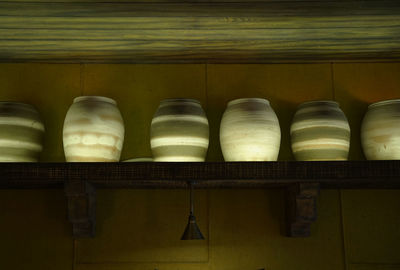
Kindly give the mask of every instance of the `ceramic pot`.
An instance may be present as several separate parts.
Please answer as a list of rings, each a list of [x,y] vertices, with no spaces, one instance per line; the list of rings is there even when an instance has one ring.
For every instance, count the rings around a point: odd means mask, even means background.
[[[292,122],[290,130],[292,151],[296,160],[301,161],[345,160],[347,160],[350,146],[350,126],[344,113],[339,107],[338,103],[334,101],[311,101],[299,105]]]
[[[38,162],[39,155],[43,148],[43,139],[45,128],[38,112],[32,105],[14,102],[0,102],[0,162]]]
[[[204,161],[206,156],[209,143],[209,127],[207,118],[201,106],[199,101],[191,99],[166,99],[161,102],[151,122],[151,147],[154,161]]]
[[[74,99],[73,103],[68,110],[64,123],[63,138],[64,149],[66,161],[71,162],[114,162],[119,161],[124,139],[124,125],[122,117],[115,101],[107,97],[93,96],[82,96]]]
[[[400,99],[395,99],[393,100],[388,100],[375,103],[369,105],[368,110],[365,115],[362,123],[361,132],[361,137],[362,147],[365,155],[368,160],[396,160],[400,159]]]
[[[280,146],[281,133],[278,119],[274,111],[271,107],[268,100],[259,98],[244,98],[234,100],[229,102],[221,120],[220,129],[220,140],[221,148],[225,161],[275,161],[278,157]]]

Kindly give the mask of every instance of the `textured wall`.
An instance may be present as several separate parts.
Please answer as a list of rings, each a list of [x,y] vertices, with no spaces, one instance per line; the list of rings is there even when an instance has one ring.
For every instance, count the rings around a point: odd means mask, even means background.
[[[0,190],[0,228],[2,243],[0,250],[0,269],[9,269],[146,270],[200,270],[204,269],[223,270],[263,269],[274,270],[346,269],[353,270],[389,270],[400,269],[400,191],[370,190],[323,190],[318,202],[319,218],[313,226],[311,238],[295,239],[282,236],[284,221],[284,199],[282,190],[204,190],[196,192],[196,209],[199,225],[207,240],[203,241],[179,241],[187,220],[188,194],[183,190],[102,190],[98,191],[97,236],[93,239],[73,240],[66,217],[66,204],[62,190],[38,190],[32,191]],[[211,138],[208,161],[222,160],[218,139],[219,122],[228,100],[240,97],[263,97],[269,99],[279,118],[282,131],[280,160],[292,160],[289,139],[289,125],[297,105],[303,101],[315,99],[336,99],[350,120],[352,135],[350,160],[364,159],[359,140],[359,130],[362,117],[369,103],[387,98],[400,98],[400,63],[349,63],[327,64],[211,65],[132,65],[72,64],[68,65],[46,64],[0,64],[0,100],[16,100],[34,104],[43,116],[47,130],[45,148],[41,161],[63,161],[62,140],[62,125],[65,114],[74,97],[80,95],[105,95],[116,99],[125,121],[126,129],[125,142],[122,159],[150,156],[149,129],[151,118],[161,99],[172,97],[199,98],[210,120]]]

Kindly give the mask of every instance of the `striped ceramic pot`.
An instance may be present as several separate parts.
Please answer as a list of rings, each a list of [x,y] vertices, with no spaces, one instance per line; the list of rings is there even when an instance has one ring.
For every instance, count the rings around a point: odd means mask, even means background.
[[[350,127],[346,117],[340,108],[338,103],[333,101],[312,101],[301,104],[298,108],[293,119],[290,130],[292,151],[296,160],[301,161],[345,160],[347,160],[350,146]]]
[[[0,162],[38,162],[39,155],[43,148],[43,138],[45,130],[44,125],[37,110],[32,105],[14,102],[0,102]]]
[[[276,161],[278,157],[280,147],[281,133],[278,119],[268,100],[259,98],[244,98],[234,100],[229,102],[221,120],[220,129],[220,142],[221,148],[225,161]]]
[[[73,103],[68,110],[64,123],[63,134],[63,140],[65,157],[67,162],[115,162],[119,161],[124,139],[124,125],[122,117],[115,101],[107,97],[93,96],[82,96],[74,99]]]
[[[151,147],[154,161],[204,161],[206,156],[209,143],[209,128],[208,121],[199,101],[191,99],[166,99],[161,102],[151,122]]]
[[[395,99],[393,100],[388,100],[374,103],[369,106],[362,123],[361,132],[361,137],[362,147],[365,155],[368,160],[396,160],[400,159],[400,99]]]

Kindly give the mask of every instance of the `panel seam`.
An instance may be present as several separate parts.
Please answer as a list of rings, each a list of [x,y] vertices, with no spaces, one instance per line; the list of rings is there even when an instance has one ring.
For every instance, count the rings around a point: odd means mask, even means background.
[[[340,220],[342,239],[343,258],[344,262],[344,269],[347,270],[348,268],[348,263],[346,245],[346,241],[344,223],[343,209],[342,190],[339,189],[339,197],[340,215]]]
[[[84,63],[80,63],[80,95],[82,96],[84,95],[85,83],[85,65]]]
[[[332,61],[330,64],[331,80],[331,85],[332,95],[332,99],[335,100],[335,90],[334,75],[334,64]]]

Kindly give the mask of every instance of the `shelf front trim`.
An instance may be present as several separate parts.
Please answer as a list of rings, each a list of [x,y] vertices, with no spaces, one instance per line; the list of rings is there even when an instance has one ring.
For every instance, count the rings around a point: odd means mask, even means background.
[[[134,188],[138,189],[157,188],[163,189],[188,188],[187,181],[196,181],[195,188],[279,188],[298,183],[319,183],[322,188],[391,188],[400,189],[400,161],[343,161],[309,162],[279,161],[277,162],[241,162],[167,163],[149,162],[127,163],[0,163],[0,188],[62,188],[67,179],[83,179],[90,182],[97,188]]]

